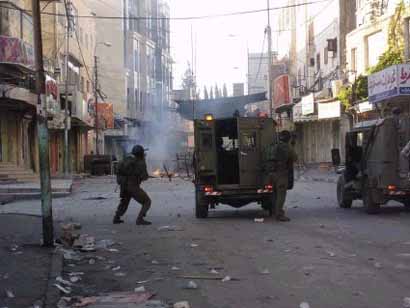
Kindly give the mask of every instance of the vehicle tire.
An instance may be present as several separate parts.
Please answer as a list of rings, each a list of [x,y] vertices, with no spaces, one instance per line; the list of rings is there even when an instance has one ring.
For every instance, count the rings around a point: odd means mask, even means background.
[[[372,194],[372,190],[369,186],[367,180],[365,180],[363,187],[362,197],[364,208],[366,213],[371,215],[376,214],[378,213],[380,209],[380,205],[375,202]]]
[[[274,212],[273,201],[268,198],[267,198],[262,201],[262,208],[266,211],[268,211],[270,217],[272,217]]]
[[[196,218],[201,219],[207,218],[208,216],[209,205],[205,198],[204,199],[203,193],[197,190],[196,191],[196,197],[195,212]]]
[[[337,200],[339,207],[344,208],[351,208],[352,204],[353,201],[351,197],[347,196],[345,188],[345,180],[343,175],[342,175],[338,178],[337,187]]]

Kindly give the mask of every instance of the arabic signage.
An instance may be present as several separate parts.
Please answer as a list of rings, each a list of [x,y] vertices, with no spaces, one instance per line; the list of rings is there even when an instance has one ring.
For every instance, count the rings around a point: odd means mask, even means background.
[[[289,75],[283,75],[278,77],[273,81],[274,91],[274,107],[277,108],[291,103],[290,91],[289,80]]]
[[[314,95],[312,92],[310,95],[302,97],[301,105],[302,107],[302,114],[305,115],[313,114],[314,112]]]
[[[26,43],[19,38],[4,36],[0,36],[0,63],[5,63],[22,65],[30,68],[34,68],[34,50],[32,46]]]
[[[401,64],[399,65],[395,65],[377,73],[373,74],[368,77],[368,81],[369,103],[375,103],[380,102],[384,100],[393,98],[399,96],[405,96],[410,95],[410,64]]]
[[[367,101],[365,102],[363,102],[356,105],[355,106],[358,113],[363,113],[371,111],[373,111],[375,107],[373,106],[375,105],[371,104]]]
[[[56,80],[47,75],[46,76],[46,100],[47,112],[52,113],[50,114],[55,114],[60,111],[59,100],[59,89]]]
[[[98,121],[99,127],[105,129],[114,129],[114,119],[113,104],[111,103],[107,103],[103,102],[105,103],[99,103],[97,104],[98,114]]]
[[[341,115],[341,105],[340,101],[334,101],[336,102],[324,103],[318,103],[318,119],[322,119],[339,118]]]

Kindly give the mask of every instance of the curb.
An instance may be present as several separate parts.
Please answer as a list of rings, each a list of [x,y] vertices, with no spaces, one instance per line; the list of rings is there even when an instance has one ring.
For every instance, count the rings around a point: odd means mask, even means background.
[[[60,292],[57,288],[53,286],[57,277],[62,275],[63,267],[63,254],[59,252],[55,251],[52,253],[52,257],[50,269],[48,277],[47,288],[44,298],[44,308],[53,308],[57,307],[57,304],[60,299]]]

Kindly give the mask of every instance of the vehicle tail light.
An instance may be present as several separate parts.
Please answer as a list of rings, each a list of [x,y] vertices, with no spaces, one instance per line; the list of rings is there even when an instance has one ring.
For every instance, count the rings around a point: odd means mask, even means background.
[[[269,184],[267,185],[265,185],[265,190],[273,191],[273,185]]]
[[[388,185],[388,190],[393,191],[397,189],[398,188],[394,185]]]
[[[213,191],[213,187],[211,186],[205,186],[204,189],[205,192],[208,193],[212,193]]]

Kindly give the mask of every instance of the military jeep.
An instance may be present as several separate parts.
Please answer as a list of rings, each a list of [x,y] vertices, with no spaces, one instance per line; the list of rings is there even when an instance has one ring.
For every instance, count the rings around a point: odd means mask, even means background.
[[[209,208],[214,208],[219,204],[226,204],[236,208],[242,207],[253,202],[261,204],[264,209],[272,211],[272,186],[266,178],[263,171],[263,150],[265,146],[271,143],[275,135],[275,125],[273,119],[263,118],[250,118],[238,117],[222,119],[214,119],[208,115],[205,120],[196,120],[194,124],[195,144],[194,158],[196,206],[195,211],[197,218],[207,218]]]
[[[406,207],[410,207],[410,200],[409,159],[404,157],[401,152],[410,139],[410,119],[399,119],[390,117],[388,118],[358,123],[346,136],[345,166],[338,169],[339,176],[337,184],[337,197],[338,205],[342,208],[351,208],[353,200],[362,200],[365,211],[369,214],[376,214],[379,210],[381,205],[393,200],[403,203]],[[337,150],[332,153],[334,164],[340,163],[340,156]]]

